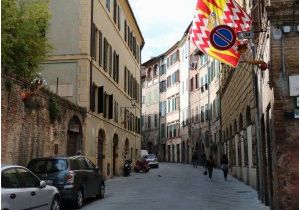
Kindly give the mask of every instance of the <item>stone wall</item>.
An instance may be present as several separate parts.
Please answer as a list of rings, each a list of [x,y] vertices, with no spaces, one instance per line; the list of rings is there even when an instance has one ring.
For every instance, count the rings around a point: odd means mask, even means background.
[[[61,98],[54,94],[42,89],[34,92],[25,100],[22,100],[21,93],[30,92],[29,88],[30,84],[25,80],[18,80],[11,76],[3,75],[2,73],[1,82],[1,115],[1,153],[2,163],[26,165],[31,158],[41,157],[55,155],[66,155],[67,151],[68,127],[70,121],[75,115],[79,119],[82,126],[85,118],[85,110]],[[56,102],[57,107],[59,111],[56,120],[51,121],[49,111],[49,98],[52,97]]]
[[[293,113],[296,108],[295,105],[295,97],[289,96],[289,84],[288,80],[290,75],[299,75],[299,36],[298,32],[292,32],[284,36],[284,48],[285,68],[282,69],[281,40],[272,40],[271,47],[272,52],[271,61],[271,80],[274,87],[274,106],[273,113],[274,127],[273,134],[275,138],[273,140],[273,149],[274,185],[274,209],[297,209],[299,204],[299,182],[298,178],[299,174],[299,123],[298,119],[295,119]]]

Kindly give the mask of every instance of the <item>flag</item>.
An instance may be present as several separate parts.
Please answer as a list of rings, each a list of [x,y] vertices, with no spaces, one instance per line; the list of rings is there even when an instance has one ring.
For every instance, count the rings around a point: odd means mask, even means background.
[[[232,28],[235,33],[243,31],[249,31],[252,21],[246,12],[233,0],[198,0],[196,11],[190,33],[191,39],[194,43],[203,53],[207,53],[208,55],[224,63],[233,67],[237,66],[240,56],[240,54],[237,49],[239,41],[236,41],[232,47],[226,50],[220,50],[215,48],[210,42],[210,35],[212,30],[217,26],[222,25],[226,25]]]

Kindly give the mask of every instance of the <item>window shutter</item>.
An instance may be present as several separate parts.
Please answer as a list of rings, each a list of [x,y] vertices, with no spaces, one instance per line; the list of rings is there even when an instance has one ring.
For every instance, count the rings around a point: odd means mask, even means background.
[[[111,94],[110,96],[109,94],[108,103],[109,108],[108,113],[108,117],[109,119],[113,119],[113,94]]]
[[[103,113],[104,107],[104,90],[103,86],[102,86],[98,88],[98,113]]]
[[[99,65],[102,66],[102,54],[103,50],[102,43],[102,34],[100,30],[99,32]]]
[[[106,92],[104,92],[103,99],[103,117],[106,118],[107,116],[107,96]]]

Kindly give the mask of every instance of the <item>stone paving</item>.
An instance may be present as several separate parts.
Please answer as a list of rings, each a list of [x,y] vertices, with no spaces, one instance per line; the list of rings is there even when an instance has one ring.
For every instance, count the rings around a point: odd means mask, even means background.
[[[257,192],[253,189],[229,175],[228,180],[224,181],[223,175],[221,170],[214,170],[212,183],[207,176],[203,175],[203,171],[202,167],[194,168],[190,165],[186,165],[173,163],[160,163],[160,168],[156,169],[151,169],[147,174],[137,173],[132,173],[130,177],[119,177],[106,181],[106,197],[102,200],[98,200],[92,199],[87,201],[83,209],[88,210],[100,209],[105,210],[187,210],[268,210],[269,208],[261,204],[257,197]]]

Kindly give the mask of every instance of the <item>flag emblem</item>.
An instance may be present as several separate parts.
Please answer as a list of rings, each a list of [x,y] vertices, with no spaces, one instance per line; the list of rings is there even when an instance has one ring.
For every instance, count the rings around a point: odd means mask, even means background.
[[[198,0],[196,11],[191,29],[191,39],[198,48],[204,53],[206,53],[210,56],[224,63],[233,67],[236,67],[238,63],[241,54],[237,51],[238,47],[239,41],[235,41],[235,37],[237,32],[245,31],[249,31],[252,21],[246,12],[233,0]],[[232,37],[225,37],[222,35],[229,35],[226,31],[226,26],[228,31],[230,27],[234,33]],[[221,25],[226,25],[223,30],[217,27]],[[227,46],[223,48],[217,46],[222,45]],[[220,44],[215,45],[216,42]],[[228,45],[230,48],[228,49]]]

